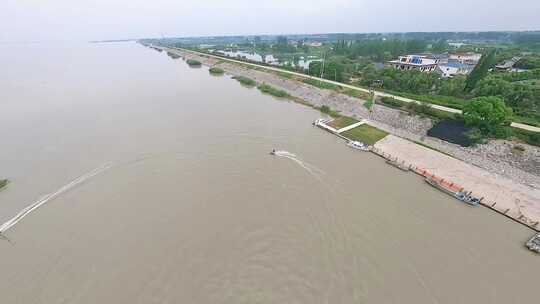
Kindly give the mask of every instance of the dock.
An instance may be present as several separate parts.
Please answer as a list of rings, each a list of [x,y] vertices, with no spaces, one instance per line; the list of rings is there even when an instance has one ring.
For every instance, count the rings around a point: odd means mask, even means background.
[[[371,151],[386,160],[392,160],[396,163],[408,164],[411,171],[425,179],[430,178],[436,181],[454,193],[460,191],[480,199],[479,204],[535,231],[540,233],[540,190],[520,184],[502,176],[495,174],[452,157],[395,136],[390,135],[374,145]]]
[[[540,190],[516,182],[507,178],[472,165],[448,155],[393,135],[388,135],[369,148],[371,152],[385,159],[386,163],[406,172],[411,171],[420,176],[425,180],[433,181],[439,190],[451,195],[460,201],[473,205],[481,205],[502,215],[535,231],[540,233]],[[367,119],[359,122],[341,129],[336,129],[330,125],[331,119],[319,119],[313,124],[347,141],[350,140],[339,133],[367,123]]]

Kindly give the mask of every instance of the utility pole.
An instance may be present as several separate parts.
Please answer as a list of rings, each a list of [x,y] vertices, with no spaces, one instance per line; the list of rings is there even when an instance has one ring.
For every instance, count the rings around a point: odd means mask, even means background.
[[[320,78],[323,78],[325,65],[325,61],[327,53],[326,51],[323,56],[322,65],[321,71],[321,75]]]

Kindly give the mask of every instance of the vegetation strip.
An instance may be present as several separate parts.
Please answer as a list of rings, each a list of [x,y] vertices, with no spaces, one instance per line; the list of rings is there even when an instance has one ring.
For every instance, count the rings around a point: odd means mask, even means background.
[[[197,60],[191,59],[187,59],[186,62],[188,65],[193,66],[201,66],[201,62]]]
[[[349,93],[351,96],[353,91],[366,93],[370,94],[370,91],[366,89],[353,85],[344,84],[339,82],[321,78],[296,72],[292,72],[284,69],[256,64],[228,58],[224,56],[217,56],[213,54],[208,54],[198,51],[186,49],[179,49],[181,50],[198,54],[203,54],[224,60],[241,64],[248,65],[255,68],[264,69],[276,72],[285,73],[292,76],[296,76],[326,83],[352,90],[352,91],[341,92],[345,94]],[[461,113],[461,110],[455,108],[463,106],[461,101],[457,98],[453,98],[450,96],[434,95],[435,97],[426,95],[425,100],[430,103],[425,106],[441,111],[453,113]],[[409,95],[411,98],[403,97],[390,94],[379,91],[374,93],[377,95],[387,97],[391,97],[398,100],[410,103],[422,104],[422,102],[413,98],[418,98],[419,95]],[[531,119],[521,118],[520,121],[527,123],[535,124],[536,119]],[[530,130],[535,130],[532,132],[540,132],[540,129],[536,128],[527,128]],[[523,128],[521,125],[513,125],[514,128]],[[406,95],[407,93],[400,92],[399,95]],[[315,82],[310,83],[316,86]],[[447,101],[443,101],[446,97]]]
[[[209,71],[211,74],[220,75],[224,74],[226,72],[222,69],[217,67],[211,67],[209,70]]]
[[[284,91],[271,86],[265,83],[262,84],[258,86],[258,88],[261,92],[269,94],[276,97],[282,98],[286,98],[290,96],[287,92]]]
[[[367,124],[364,124],[358,127],[344,132],[339,134],[351,140],[355,141],[359,141],[369,145],[374,145],[374,144],[388,135],[388,133],[379,129],[374,127]]]
[[[0,190],[7,186],[7,185],[9,182],[10,181],[6,179],[2,179],[1,181],[0,179]]]
[[[238,81],[242,84],[248,86],[256,86],[257,84],[258,83],[254,80],[250,78],[243,76],[235,76],[232,78]]]

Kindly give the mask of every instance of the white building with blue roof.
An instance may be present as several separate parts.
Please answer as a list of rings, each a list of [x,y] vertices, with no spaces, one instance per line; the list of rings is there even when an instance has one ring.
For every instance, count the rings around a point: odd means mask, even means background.
[[[431,72],[436,70],[439,63],[440,59],[433,56],[427,55],[408,55],[404,56],[399,56],[399,59],[388,62],[395,68],[401,70],[419,70],[423,72]]]
[[[470,65],[459,61],[454,60],[450,60],[446,63],[442,63],[438,65],[438,72],[440,72],[441,73],[443,77],[451,77],[463,75],[467,75],[474,69],[474,65]]]

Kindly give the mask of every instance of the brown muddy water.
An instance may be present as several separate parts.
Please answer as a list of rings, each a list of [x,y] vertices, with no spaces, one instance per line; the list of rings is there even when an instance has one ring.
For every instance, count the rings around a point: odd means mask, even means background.
[[[0,195],[0,223],[5,223],[24,208],[44,198],[45,203],[5,231],[8,240],[0,240],[0,303],[527,303],[537,302],[537,280],[540,269],[540,259],[522,246],[533,232],[483,208],[471,208],[429,187],[416,176],[399,171],[372,155],[350,150],[338,139],[310,125],[321,114],[307,107],[261,94],[255,89],[247,89],[228,76],[210,76],[206,67],[191,69],[183,62],[133,43],[112,44],[47,45],[2,45],[0,60],[0,128],[1,132],[0,175],[13,181]],[[275,157],[268,154],[273,147],[293,153]]]

